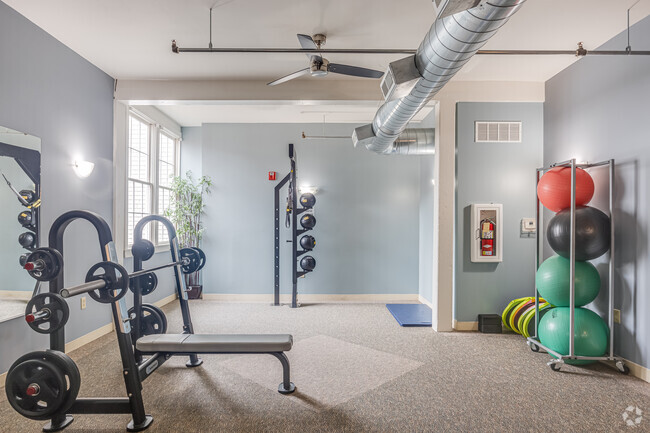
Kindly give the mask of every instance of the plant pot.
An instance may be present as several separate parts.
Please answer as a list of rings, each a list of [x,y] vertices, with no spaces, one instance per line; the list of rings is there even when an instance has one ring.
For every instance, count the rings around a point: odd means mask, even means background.
[[[189,284],[187,293],[189,299],[201,299],[202,295],[202,285],[190,285]]]

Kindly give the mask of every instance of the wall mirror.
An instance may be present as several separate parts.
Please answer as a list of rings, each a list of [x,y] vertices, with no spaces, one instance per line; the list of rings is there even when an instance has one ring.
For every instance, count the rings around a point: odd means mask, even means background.
[[[2,242],[0,242],[0,322],[24,315],[26,304],[36,289],[36,281],[22,268],[21,261],[26,259],[27,255],[41,244],[39,225],[41,206],[40,195],[41,179],[41,140],[37,137],[0,126],[0,204],[0,230]]]

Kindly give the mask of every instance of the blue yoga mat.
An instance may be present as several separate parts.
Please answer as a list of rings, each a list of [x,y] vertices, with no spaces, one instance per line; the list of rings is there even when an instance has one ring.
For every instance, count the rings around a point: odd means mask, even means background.
[[[432,312],[430,308],[423,304],[386,304],[387,308],[399,324],[404,327],[432,327]]]

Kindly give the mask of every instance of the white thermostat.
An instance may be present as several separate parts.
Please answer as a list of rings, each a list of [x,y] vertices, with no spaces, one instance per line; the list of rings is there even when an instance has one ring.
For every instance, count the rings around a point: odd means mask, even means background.
[[[535,233],[536,231],[536,223],[535,218],[522,218],[521,223],[521,232],[522,234]]]

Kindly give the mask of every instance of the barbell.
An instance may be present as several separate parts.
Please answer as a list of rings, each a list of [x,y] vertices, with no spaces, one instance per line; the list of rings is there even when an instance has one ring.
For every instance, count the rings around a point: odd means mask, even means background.
[[[137,271],[130,274],[125,268],[117,263],[108,261],[100,262],[92,266],[86,274],[85,283],[62,289],[59,293],[64,299],[86,293],[95,300],[101,303],[111,303],[120,300],[127,293],[129,286],[129,281],[147,274],[163,269],[180,265],[181,269],[184,274],[189,274],[197,271],[201,263],[200,256],[196,249],[184,248],[180,250],[180,260],[148,269]]]

